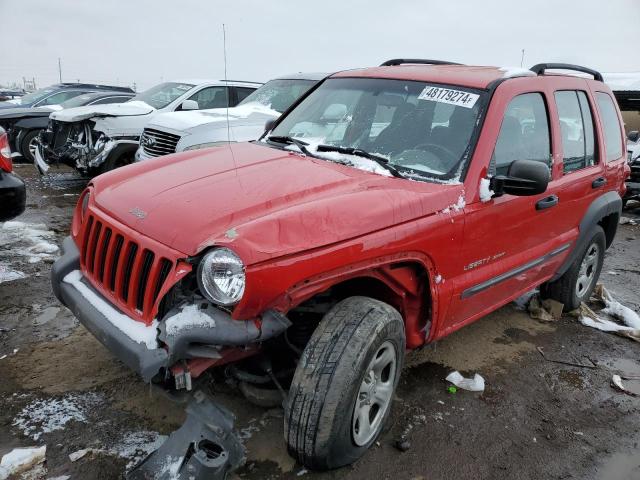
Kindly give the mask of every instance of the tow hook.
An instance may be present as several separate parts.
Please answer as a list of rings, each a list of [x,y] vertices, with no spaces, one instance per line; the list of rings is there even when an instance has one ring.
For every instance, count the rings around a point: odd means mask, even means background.
[[[126,480],[224,480],[228,474],[243,464],[245,460],[245,450],[234,430],[234,417],[229,411],[213,402],[203,391],[196,391],[186,409],[187,419],[181,427],[170,435],[166,441],[126,475]]]

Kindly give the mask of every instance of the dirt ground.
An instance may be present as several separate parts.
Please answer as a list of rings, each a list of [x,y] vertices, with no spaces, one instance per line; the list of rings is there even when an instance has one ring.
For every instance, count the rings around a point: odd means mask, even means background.
[[[353,466],[327,473],[309,473],[287,455],[282,434],[282,413],[279,409],[265,410],[251,405],[229,386],[212,382],[206,387],[237,414],[237,426],[247,448],[248,460],[233,478],[388,479],[588,479],[617,480],[640,479],[640,398],[618,392],[610,386],[612,374],[640,375],[640,343],[589,328],[566,316],[554,323],[541,323],[511,304],[431,346],[409,355],[388,425],[375,447]],[[46,183],[36,176],[31,166],[17,165],[17,171],[28,183],[28,211],[17,220],[52,233],[20,238],[3,236],[0,223],[0,269],[23,272],[24,278],[0,283],[0,456],[19,446],[47,445],[46,464],[24,478],[49,478],[68,475],[73,479],[114,479],[155,447],[184,420],[183,407],[152,391],[118,362],[54,299],[49,283],[49,271],[55,252],[32,256],[40,250],[29,244],[43,238],[59,245],[69,229],[71,214],[83,183],[61,174]],[[640,311],[640,225],[621,225],[614,244],[607,254],[601,280],[618,300],[635,310]],[[445,376],[454,368],[465,374],[481,373],[487,386],[482,394],[459,390],[448,394]],[[580,364],[593,362],[592,369],[547,361],[536,348],[542,347],[547,357]],[[72,463],[69,454],[87,448],[95,450]],[[623,214],[640,222],[640,209],[633,205]],[[409,441],[408,450],[401,452],[393,446],[403,436]]]

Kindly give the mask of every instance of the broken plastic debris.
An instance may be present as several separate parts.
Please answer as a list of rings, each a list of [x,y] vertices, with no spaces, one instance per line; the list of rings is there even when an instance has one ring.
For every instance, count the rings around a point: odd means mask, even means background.
[[[630,390],[623,385],[621,376],[616,374],[612,376],[612,378],[611,383],[613,387],[622,392],[632,396],[640,396],[640,394]]]
[[[39,447],[17,448],[3,456],[0,462],[0,480],[5,480],[10,476],[30,469],[34,466],[41,463],[45,460],[46,446]]]
[[[447,389],[448,393],[453,394],[455,394],[457,392],[457,388],[454,386],[449,386]]]
[[[94,449],[88,448],[84,449],[82,449],[72,453],[68,456],[71,462],[75,462],[80,459],[87,455],[89,453],[94,451]]]
[[[547,322],[560,320],[564,306],[562,303],[551,299],[540,300],[539,296],[535,295],[531,297],[531,298],[527,308],[529,313],[532,318]]]
[[[466,390],[470,391],[479,392],[484,391],[485,386],[485,382],[482,376],[476,373],[473,378],[466,378],[461,375],[458,371],[452,371],[446,378],[446,380],[452,383],[457,387]]]

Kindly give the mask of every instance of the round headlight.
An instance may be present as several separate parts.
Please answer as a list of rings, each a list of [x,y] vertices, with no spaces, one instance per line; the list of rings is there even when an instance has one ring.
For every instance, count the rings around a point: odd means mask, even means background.
[[[219,305],[226,306],[230,306],[235,304],[241,300],[245,287],[245,268],[243,262],[234,252],[227,248],[217,248],[206,254],[202,259],[198,267],[197,274],[198,284],[201,291],[209,300]]]

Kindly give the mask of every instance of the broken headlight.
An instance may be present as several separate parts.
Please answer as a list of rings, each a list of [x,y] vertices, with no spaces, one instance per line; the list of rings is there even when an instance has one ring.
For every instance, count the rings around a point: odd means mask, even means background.
[[[197,274],[198,284],[202,294],[214,303],[223,306],[230,306],[239,302],[243,295],[245,287],[245,267],[241,259],[231,250],[227,248],[216,248],[207,253],[202,259],[198,267]]]

